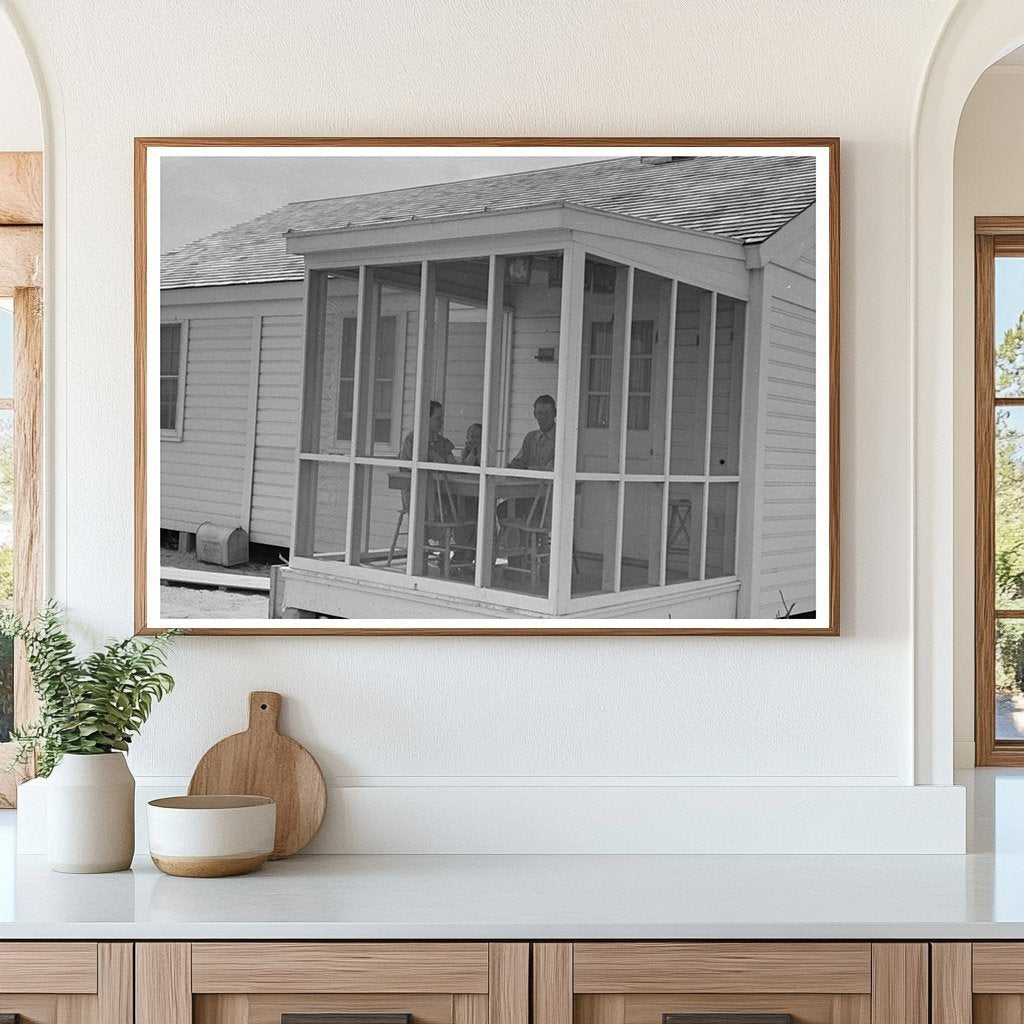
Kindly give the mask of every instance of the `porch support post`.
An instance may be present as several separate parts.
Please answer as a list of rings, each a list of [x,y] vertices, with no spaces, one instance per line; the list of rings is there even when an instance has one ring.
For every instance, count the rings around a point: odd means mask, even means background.
[[[366,515],[365,493],[367,480],[370,476],[370,467],[356,465],[355,456],[367,455],[367,442],[372,422],[373,383],[375,364],[376,341],[378,332],[380,292],[373,268],[361,265],[358,285],[355,374],[353,401],[353,424],[349,474],[346,558],[348,565],[361,563]]]
[[[318,462],[302,460],[302,453],[315,453],[319,452],[322,407],[327,287],[327,274],[321,271],[307,271],[305,285],[306,294],[300,422],[291,553],[293,557],[312,557],[314,552],[318,471]]]
[[[578,431],[572,427],[579,422],[581,369],[582,363],[585,251],[579,243],[572,243],[564,249],[560,318],[557,397],[559,426],[556,432],[553,487],[554,491],[549,581],[549,595],[555,606],[555,613],[560,616],[568,614],[572,587]]]
[[[603,589],[620,593],[623,540],[623,528],[627,438],[633,295],[635,273],[633,265],[618,270],[616,277],[616,292],[614,332],[621,333],[621,347],[622,359],[618,381],[613,381],[611,422],[617,426],[617,430],[609,430],[609,446],[617,445],[619,477],[615,500],[614,534],[609,538],[607,532],[603,565]],[[614,414],[617,408],[618,414],[617,421]]]
[[[504,322],[504,301],[505,257],[491,255],[489,263],[488,298],[485,335],[484,384],[477,531],[477,544],[475,578],[475,587],[490,587],[492,580],[495,518],[494,485],[485,475],[485,468],[496,465],[499,434],[498,422],[503,381],[501,351]]]
[[[664,381],[663,461],[662,470],[665,478],[661,498],[661,523],[658,541],[660,552],[657,585],[666,586],[667,574],[670,487],[668,480],[671,470],[671,456],[676,326],[677,319],[678,280],[671,280],[668,297],[669,306],[663,367]]]
[[[429,397],[426,392],[427,374],[431,373],[433,365],[435,331],[436,275],[434,263],[424,260],[421,267],[421,282],[418,318],[418,332],[414,410],[414,426],[410,494],[410,514],[406,571],[408,576],[425,574],[424,543],[425,536],[426,488],[417,464],[426,458],[429,432]]]
[[[765,270],[750,271],[750,298],[744,311],[742,408],[740,434],[737,536],[736,573],[740,581],[736,616],[741,619],[758,617],[762,536],[761,522],[763,509],[764,445],[766,426],[766,390],[767,362],[764,349],[767,336]]]
[[[706,414],[704,446],[703,472],[705,479],[703,499],[702,530],[702,541],[700,549],[700,580],[706,579],[707,550],[709,531],[708,517],[710,492],[710,456],[713,414],[713,404],[718,294],[711,292],[710,303],[707,355],[707,369]]]

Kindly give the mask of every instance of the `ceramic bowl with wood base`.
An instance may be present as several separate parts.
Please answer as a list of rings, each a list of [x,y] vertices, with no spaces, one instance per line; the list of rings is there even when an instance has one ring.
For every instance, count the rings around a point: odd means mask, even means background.
[[[247,795],[199,795],[162,798],[150,801],[147,810],[150,850],[153,863],[166,874],[188,877],[223,877],[247,873],[261,866],[273,853],[276,827],[276,803],[268,797]]]

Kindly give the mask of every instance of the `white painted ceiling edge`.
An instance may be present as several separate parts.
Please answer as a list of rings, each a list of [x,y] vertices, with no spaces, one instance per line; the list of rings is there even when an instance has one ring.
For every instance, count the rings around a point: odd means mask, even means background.
[[[952,662],[952,448],[951,423],[953,330],[952,326],[953,154],[959,116],[973,85],[988,66],[1024,42],[1024,11],[1017,0],[958,0],[939,33],[923,73],[910,140],[910,210],[908,228],[913,273],[908,297],[912,339],[910,351],[913,402],[909,414],[912,442],[912,609],[914,688],[908,699],[912,702],[914,781],[920,785],[952,785],[953,753]],[[48,161],[43,207],[50,212],[63,185],[63,164],[56,141],[63,139],[61,105],[46,86],[57,78],[41,61],[39,53],[11,5],[4,0],[1,9],[21,41],[37,85],[43,124],[44,150],[57,158]],[[51,517],[45,528],[46,582],[50,593],[63,572]],[[60,292],[64,284],[64,269],[54,245],[54,232],[46,233],[46,286]],[[64,406],[51,391],[45,412],[45,437],[59,437],[64,425]],[[50,494],[66,469],[60,446],[49,444],[45,479]],[[46,323],[46,356],[51,365],[56,356],[54,317]],[[921,345],[922,338],[932,339],[926,352]]]
[[[1024,10],[1018,0],[959,0],[943,25],[923,74],[912,132],[910,162],[910,255],[913,274],[910,297],[913,466],[912,470],[913,582],[911,621],[914,634],[915,782],[920,785],[952,784],[953,746],[953,449],[951,413],[953,397],[953,182],[955,141],[961,113],[975,83],[986,68],[1024,43]]]

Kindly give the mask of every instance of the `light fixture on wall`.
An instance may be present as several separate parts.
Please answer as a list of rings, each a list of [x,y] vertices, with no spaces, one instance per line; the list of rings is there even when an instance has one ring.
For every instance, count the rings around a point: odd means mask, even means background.
[[[532,276],[532,256],[514,256],[508,258],[506,262],[506,282],[512,284],[529,284]]]

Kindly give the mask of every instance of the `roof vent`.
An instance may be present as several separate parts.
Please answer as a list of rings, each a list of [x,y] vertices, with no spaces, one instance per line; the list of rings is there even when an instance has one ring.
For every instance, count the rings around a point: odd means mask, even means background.
[[[639,161],[643,164],[655,165],[666,164],[696,159],[692,156],[660,155],[641,156]]]

